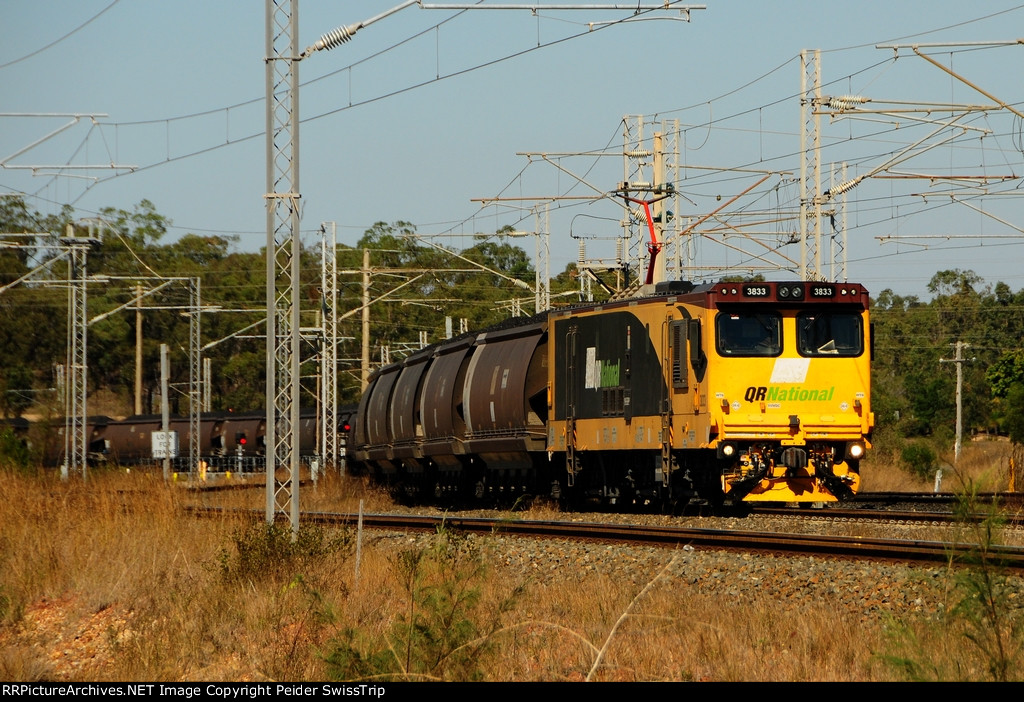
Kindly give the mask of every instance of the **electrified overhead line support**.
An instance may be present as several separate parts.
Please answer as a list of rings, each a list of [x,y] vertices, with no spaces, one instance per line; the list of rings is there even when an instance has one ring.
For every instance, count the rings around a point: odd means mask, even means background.
[[[1021,228],[968,203],[964,195],[1004,195],[1008,193],[990,193],[983,187],[989,183],[1016,180],[1015,174],[927,173],[897,171],[896,167],[938,147],[954,143],[968,134],[991,135],[993,130],[966,123],[970,114],[1006,111],[1023,120],[1024,113],[922,51],[926,49],[964,48],[1020,45],[1020,40],[999,42],[953,42],[875,45],[879,49],[892,50],[896,59],[904,48],[993,102],[986,104],[890,100],[857,95],[823,96],[821,92],[820,51],[801,51],[801,213],[800,218],[801,268],[806,279],[824,279],[825,271],[822,262],[821,232],[823,216],[829,217],[833,231],[829,275],[833,280],[846,279],[846,194],[868,179],[921,179],[934,183],[941,181],[970,190],[918,193],[923,198],[948,197],[1017,231]],[[843,173],[836,179],[834,170],[830,187],[822,192],[820,115],[827,115],[831,120],[887,118],[897,125],[906,124],[935,127],[929,133],[888,156],[884,161],[851,178],[845,175],[846,163],[842,164]],[[882,241],[927,239],[982,238],[977,235],[927,235],[902,234],[877,237]],[[807,231],[812,219],[814,231]]]
[[[679,248],[682,244],[678,221],[674,215],[679,209],[679,195],[674,184],[679,182],[678,120],[665,121],[652,136],[650,149],[646,147],[643,115],[628,115],[623,118],[623,180],[617,192],[626,202],[641,206],[636,209],[627,208],[627,215],[622,222],[629,244],[630,256],[639,272],[642,266],[639,244],[644,238],[643,232],[636,236],[632,227],[638,224],[650,234],[650,241],[647,246],[649,263],[644,283],[660,282],[668,279],[668,244],[675,246],[676,277],[680,277]],[[632,255],[633,243],[637,243],[636,256]],[[671,204],[672,209],[667,208],[666,203]]]
[[[748,261],[742,268],[752,273],[757,270],[790,270],[799,274],[802,267],[799,260],[782,254],[781,247],[788,244],[804,243],[793,235],[779,241],[779,230],[765,227],[798,218],[800,210],[791,211],[742,208],[730,210],[740,199],[751,195],[771,177],[786,178],[789,173],[759,169],[687,164],[686,169],[746,174],[757,177],[753,183],[725,201],[720,194],[715,200],[722,203],[703,215],[679,216],[683,199],[696,206],[695,202],[681,192],[683,166],[679,158],[680,127],[677,120],[663,121],[650,137],[645,136],[645,125],[642,115],[628,115],[623,118],[623,182],[618,191],[636,193],[636,199],[624,201],[639,205],[646,200],[650,213],[642,207],[629,208],[621,226],[628,232],[619,239],[619,250],[629,241],[627,259],[630,266],[640,270],[642,253],[637,244],[644,238],[634,231],[638,225],[647,230],[666,265],[665,270],[653,271],[653,281],[669,275],[672,263],[677,278],[698,276],[701,271],[720,274],[736,272],[721,265],[698,266],[696,262],[697,240],[704,238],[723,248],[742,254]],[[741,237],[745,242],[741,247],[729,241],[730,237]],[[774,243],[762,241],[766,237],[776,238]],[[841,256],[841,248],[835,244],[836,256]],[[650,193],[656,197],[640,197],[640,193]]]
[[[577,266],[581,273],[581,295],[587,298],[589,282],[593,280],[606,287],[594,271],[611,269],[616,271],[616,289],[607,289],[610,294],[624,293],[623,273],[631,267],[638,271],[644,266],[641,242],[649,232],[651,239],[647,252],[655,257],[658,270],[652,274],[659,281],[667,278],[669,246],[675,246],[675,269],[679,271],[679,247],[682,240],[679,220],[673,215],[679,208],[679,195],[673,184],[679,180],[679,120],[662,121],[661,130],[653,134],[653,146],[649,147],[644,137],[643,115],[628,115],[623,118],[623,152],[597,155],[623,157],[623,178],[616,191],[606,191],[561,164],[564,157],[594,156],[580,153],[517,152],[531,160],[537,158],[572,177],[580,184],[594,191],[592,196],[503,197],[472,199],[482,203],[532,200],[550,203],[563,200],[594,201],[626,195],[622,203],[626,213],[620,223],[624,232],[617,238],[615,264],[587,260],[582,239]],[[643,225],[640,234],[635,231],[636,225]],[[538,225],[537,229],[547,231],[547,226]],[[538,250],[538,262],[543,258]],[[639,206],[631,209],[629,203]]]
[[[13,160],[80,123],[84,119],[89,120],[94,128],[98,126],[98,119],[108,117],[108,114],[96,113],[0,113],[0,118],[30,118],[39,119],[62,118],[71,120],[8,156],[0,158],[0,170],[29,170],[34,175],[68,175],[65,171],[107,169],[117,171],[137,171],[138,165],[117,164],[111,161],[94,164],[14,164]]]
[[[86,323],[87,327],[135,305],[136,311],[144,308],[139,306],[142,300],[161,291],[175,283],[181,284],[188,292],[188,304],[150,306],[145,309],[163,309],[184,311],[189,319],[189,338],[188,363],[189,379],[188,383],[189,413],[189,471],[190,479],[194,479],[199,466],[201,437],[200,432],[203,384],[201,374],[202,359],[201,334],[201,280],[197,277],[105,276],[101,278],[107,282],[115,280],[131,281],[149,280],[154,282],[154,287],[144,292],[138,288],[133,298],[121,305],[107,312],[98,315]]]
[[[60,241],[70,249],[67,285],[68,289],[68,336],[66,365],[67,369],[65,394],[65,457],[61,470],[62,479],[67,479],[70,473],[81,472],[84,481],[87,477],[88,438],[86,421],[87,409],[87,253],[92,244],[99,241],[68,236]]]
[[[344,465],[339,459],[337,396],[337,321],[337,285],[336,222],[322,224],[321,301],[322,338],[320,353],[321,381],[320,394],[321,398],[320,455],[325,469],[340,468]]]
[[[267,338],[266,359],[266,521],[272,523],[279,514],[288,517],[294,537],[299,526],[299,457],[296,435],[299,424],[299,371],[300,339],[299,318],[300,198],[299,181],[298,0],[265,0],[266,18],[265,54],[266,84],[266,206],[267,210],[266,273]],[[283,480],[277,480],[279,468],[287,473]]]
[[[89,248],[99,243],[99,239],[91,236],[74,236],[74,226],[69,224],[66,236],[59,237],[57,246],[47,245],[58,253],[20,278],[0,288],[2,292],[47,271],[54,262],[66,258],[68,262],[67,279],[62,283],[68,291],[67,318],[67,338],[65,367],[57,384],[64,400],[65,427],[64,434],[64,459],[61,469],[61,476],[65,481],[71,473],[82,472],[83,479],[87,479],[88,440],[86,423],[87,407],[87,258]]]
[[[801,278],[805,280],[821,280],[822,263],[821,258],[821,225],[822,217],[820,151],[820,113],[817,109],[821,102],[820,50],[802,50],[800,56],[801,71],[800,104],[801,108],[800,143],[801,160],[800,179],[801,188],[799,225],[800,229],[801,253],[800,266]]]
[[[424,9],[457,10],[518,10],[523,11],[608,10],[638,12],[679,11],[687,21],[692,10],[707,9],[705,5],[683,5],[669,0],[653,5],[507,5],[465,4],[428,5],[419,0],[407,0],[367,20],[336,28],[299,53],[298,48],[298,0],[265,0],[266,145],[267,267],[267,394],[267,467],[266,520],[271,523],[277,514],[288,514],[294,535],[299,529],[299,458],[294,435],[299,422],[299,251],[299,88],[298,63],[316,51],[332,49],[350,40],[360,29],[415,4]],[[288,480],[278,481],[276,475],[278,467],[288,470]]]
[[[66,258],[68,262],[68,275],[64,284],[68,290],[66,366],[63,384],[65,413],[64,458],[61,469],[62,478],[67,479],[70,473],[81,472],[86,479],[89,441],[87,425],[87,391],[88,327],[133,305],[145,298],[162,290],[174,282],[183,282],[189,290],[189,302],[186,308],[190,321],[189,346],[190,454],[190,473],[195,470],[199,459],[200,437],[199,433],[200,283],[198,278],[155,278],[162,282],[147,292],[139,292],[132,300],[92,319],[88,320],[87,283],[115,280],[138,281],[138,277],[100,276],[89,279],[87,273],[87,259],[89,250],[100,243],[100,238],[93,236],[93,222],[89,222],[89,234],[82,236],[76,235],[74,225],[69,224],[67,234],[59,239],[59,246],[46,245],[57,250],[57,254],[16,281],[0,288],[2,292],[47,270],[56,261]],[[181,305],[165,309],[184,309]],[[50,286],[54,281],[44,281]]]

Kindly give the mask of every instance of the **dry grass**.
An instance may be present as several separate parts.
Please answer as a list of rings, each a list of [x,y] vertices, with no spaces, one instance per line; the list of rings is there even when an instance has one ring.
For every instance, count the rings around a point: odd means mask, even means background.
[[[1001,492],[1009,490],[1010,459],[1014,448],[1008,441],[994,440],[980,440],[963,443],[959,465],[954,468],[953,463],[954,452],[952,447],[938,452],[942,474],[941,491],[958,491],[971,482],[979,491]],[[899,467],[901,458],[895,452],[873,451],[861,465],[862,484],[861,489],[867,492],[925,492],[934,489],[934,480],[919,479]],[[1024,484],[1019,484],[1017,490],[1024,490]]]
[[[645,588],[595,571],[564,573],[555,586],[492,568],[492,543],[471,546],[448,534],[433,541],[374,535],[364,544],[358,582],[350,539],[312,541],[280,558],[239,550],[260,541],[263,527],[234,517],[198,521],[181,508],[198,498],[150,473],[93,473],[88,483],[45,476],[32,477],[0,468],[5,487],[0,538],[0,680],[293,680],[338,677],[481,680],[891,680],[900,672],[877,657],[887,646],[885,625],[819,602],[781,604],[759,591],[726,600],[701,594],[683,578],[654,577]],[[390,498],[358,481],[327,481],[303,493],[304,507],[355,510],[362,498],[366,512],[387,509]],[[249,508],[263,503],[251,490],[232,498]]]

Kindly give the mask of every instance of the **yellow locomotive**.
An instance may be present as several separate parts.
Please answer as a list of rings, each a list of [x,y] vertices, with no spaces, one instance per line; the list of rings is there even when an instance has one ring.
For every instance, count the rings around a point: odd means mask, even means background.
[[[721,283],[697,286],[682,281],[648,285],[640,297],[553,311],[528,320],[437,344],[374,374],[360,405],[350,448],[351,459],[379,477],[408,491],[435,495],[544,494],[581,497],[616,504],[663,502],[680,504],[695,496],[711,501],[825,502],[848,498],[859,489],[858,462],[868,448],[873,422],[870,403],[870,332],[867,291],[859,284],[802,282]]]

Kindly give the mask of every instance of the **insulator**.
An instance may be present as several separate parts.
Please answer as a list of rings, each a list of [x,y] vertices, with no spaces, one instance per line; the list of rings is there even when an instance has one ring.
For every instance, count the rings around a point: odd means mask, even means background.
[[[833,198],[851,189],[857,185],[863,180],[863,176],[859,176],[844,182],[829,190],[829,194]]]
[[[652,154],[651,150],[641,149],[630,151],[626,153],[627,157],[634,159],[649,158]]]
[[[840,110],[847,110],[859,104],[864,104],[870,100],[864,96],[848,95],[843,95],[829,98],[828,105],[831,109]]]
[[[648,223],[648,220],[646,212],[643,208],[637,208],[631,211],[631,217],[638,222],[644,223]]]
[[[359,25],[353,25],[349,27],[342,26],[335,29],[330,32],[323,35],[311,48],[313,50],[328,50],[336,47],[350,40],[359,28]]]

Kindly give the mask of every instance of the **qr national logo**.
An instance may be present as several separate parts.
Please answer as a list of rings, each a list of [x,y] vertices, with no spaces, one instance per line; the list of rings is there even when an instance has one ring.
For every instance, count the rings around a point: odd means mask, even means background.
[[[814,389],[797,386],[784,386],[773,385],[769,386],[750,386],[745,390],[744,399],[748,402],[754,402],[767,401],[771,402],[792,401],[805,401],[809,402],[822,401],[832,401],[834,394],[835,386]]]

